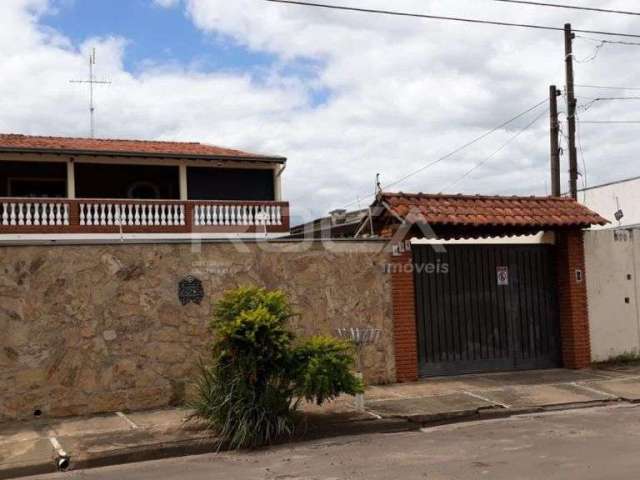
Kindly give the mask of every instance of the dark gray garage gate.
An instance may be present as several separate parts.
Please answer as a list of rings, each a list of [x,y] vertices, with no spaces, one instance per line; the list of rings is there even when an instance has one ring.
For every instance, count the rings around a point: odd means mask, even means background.
[[[443,245],[444,252],[431,245],[414,245],[413,250],[420,375],[424,376],[447,375],[490,371],[557,367],[561,364],[559,321],[556,294],[554,251],[552,245]]]

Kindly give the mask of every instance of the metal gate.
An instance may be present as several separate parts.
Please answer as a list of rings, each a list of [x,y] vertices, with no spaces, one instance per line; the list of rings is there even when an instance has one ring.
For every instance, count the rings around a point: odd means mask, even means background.
[[[560,340],[553,247],[548,245],[463,245],[435,245],[414,245],[413,249],[418,335],[419,367],[422,376],[446,375],[503,370],[549,368],[560,366]]]

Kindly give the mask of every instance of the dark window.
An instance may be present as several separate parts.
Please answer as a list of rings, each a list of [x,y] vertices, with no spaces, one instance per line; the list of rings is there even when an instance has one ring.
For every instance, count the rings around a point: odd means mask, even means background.
[[[189,167],[187,170],[189,199],[198,200],[244,200],[273,201],[275,197],[274,186],[273,169],[232,169],[197,167]]]
[[[67,167],[65,162],[9,162],[1,161],[0,166],[0,197],[27,197],[62,198],[66,197],[66,183]]]
[[[179,199],[179,174],[178,167],[168,166],[99,164],[81,163],[75,163],[75,174],[76,194],[77,198],[110,198],[161,199]]]

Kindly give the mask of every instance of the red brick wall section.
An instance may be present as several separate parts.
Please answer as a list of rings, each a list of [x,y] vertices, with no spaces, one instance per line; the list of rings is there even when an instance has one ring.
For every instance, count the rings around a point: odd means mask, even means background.
[[[588,368],[591,362],[591,354],[586,284],[583,233],[580,229],[564,232],[558,232],[556,237],[557,255],[557,269],[561,335],[562,352],[564,367],[574,369]],[[582,279],[577,278],[577,271],[581,271]]]
[[[413,269],[410,267],[412,263],[412,254],[409,247],[405,252],[390,256],[390,264],[392,291],[395,354],[396,368],[396,378],[398,382],[409,382],[418,380],[418,365],[417,342],[414,284]]]

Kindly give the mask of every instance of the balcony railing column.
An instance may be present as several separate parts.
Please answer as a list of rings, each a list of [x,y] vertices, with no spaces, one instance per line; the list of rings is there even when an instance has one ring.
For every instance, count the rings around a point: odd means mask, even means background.
[[[76,195],[75,186],[75,163],[73,159],[69,159],[67,162],[67,198],[71,199],[75,199]]]
[[[179,166],[179,186],[180,200],[184,201],[188,200],[188,184],[187,167],[184,163]]]

